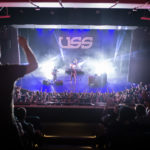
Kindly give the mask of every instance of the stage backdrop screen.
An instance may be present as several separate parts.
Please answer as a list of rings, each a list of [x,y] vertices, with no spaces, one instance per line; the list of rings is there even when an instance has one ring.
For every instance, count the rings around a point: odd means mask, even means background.
[[[55,60],[54,64],[57,68],[61,68],[65,69],[69,67],[70,63],[75,59],[77,59],[80,68],[89,73],[93,72],[94,74],[93,67],[94,63],[100,63],[106,61],[113,63],[117,69],[123,73],[127,73],[128,69],[128,63],[130,47],[131,39],[131,32],[133,31],[127,30],[100,30],[80,29],[19,29],[19,33],[27,38],[31,47],[35,53],[38,59],[39,63],[42,63],[46,61]],[[21,57],[22,63],[26,63],[25,57],[21,51]]]
[[[110,89],[117,89],[119,88],[113,84],[120,82],[120,84],[127,80],[129,65],[131,43],[132,31],[130,30],[115,30],[111,29],[107,30],[93,29],[45,29],[39,28],[31,29],[23,28],[18,30],[18,34],[27,38],[30,46],[34,52],[37,58],[39,65],[37,70],[27,75],[18,82],[18,85],[21,85],[23,88],[31,90],[39,90],[43,89],[43,83],[47,84],[52,83],[53,79],[52,73],[54,68],[58,69],[57,76],[57,80],[63,81],[59,85],[61,86],[55,86],[55,84],[51,84],[46,90],[51,92],[55,90],[58,92],[68,91],[81,92],[86,90],[95,92],[97,90],[89,88],[89,80],[91,76],[100,76],[106,73],[108,82],[111,86]],[[76,68],[78,72],[77,77],[76,88],[71,84],[69,71],[71,64],[76,61],[77,63]],[[26,57],[20,47],[20,59],[22,64],[27,63]],[[124,77],[121,79],[122,75]],[[98,80],[99,85],[101,85]],[[124,86],[119,86],[120,87]]]

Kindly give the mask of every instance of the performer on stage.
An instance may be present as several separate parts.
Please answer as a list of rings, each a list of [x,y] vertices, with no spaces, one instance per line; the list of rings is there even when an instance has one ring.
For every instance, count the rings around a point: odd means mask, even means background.
[[[57,79],[57,73],[58,71],[55,66],[52,73],[53,77],[53,81],[54,83]]]
[[[72,64],[70,64],[71,70],[71,83],[73,79],[76,84],[76,78],[77,74],[76,70],[77,64],[77,59],[74,59]]]

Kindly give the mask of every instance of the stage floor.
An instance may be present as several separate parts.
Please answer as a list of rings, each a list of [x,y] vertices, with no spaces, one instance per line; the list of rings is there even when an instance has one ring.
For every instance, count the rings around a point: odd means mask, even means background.
[[[99,91],[102,92],[102,93],[115,91],[115,92],[122,91],[126,89],[131,87],[131,83],[127,81],[127,77],[125,76],[118,75],[117,77],[111,77],[107,76],[107,82],[104,86],[98,85],[100,86],[90,86],[88,83],[89,75],[85,75],[85,74],[82,75],[78,75],[77,78],[76,84],[70,80],[70,75],[66,74],[64,75],[58,76],[58,80],[63,82],[63,84],[62,85],[58,85],[54,84],[51,80],[49,80],[50,84],[48,85],[44,85],[43,82],[44,80],[48,80],[43,77],[38,77],[31,73],[32,74],[27,75],[24,77],[18,80],[16,83],[17,86],[20,86],[25,89],[32,91],[40,91],[55,92],[53,91],[60,92],[82,92],[95,92]]]

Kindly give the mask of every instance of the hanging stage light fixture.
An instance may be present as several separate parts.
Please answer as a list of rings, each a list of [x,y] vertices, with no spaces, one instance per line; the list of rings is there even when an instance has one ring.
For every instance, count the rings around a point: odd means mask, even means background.
[[[12,17],[8,14],[8,8],[6,8],[6,15],[0,15],[0,19],[8,18]],[[1,12],[4,7],[2,7],[0,11]]]

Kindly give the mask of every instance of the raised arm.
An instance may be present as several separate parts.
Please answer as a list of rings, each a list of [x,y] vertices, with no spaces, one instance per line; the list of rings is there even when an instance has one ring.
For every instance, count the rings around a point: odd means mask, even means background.
[[[29,64],[27,66],[27,71],[26,69],[27,72],[25,73],[29,73],[33,71],[38,68],[38,63],[34,54],[33,53],[33,52],[29,45],[27,41],[24,37],[19,36],[18,41],[20,45],[23,49],[27,58]]]

